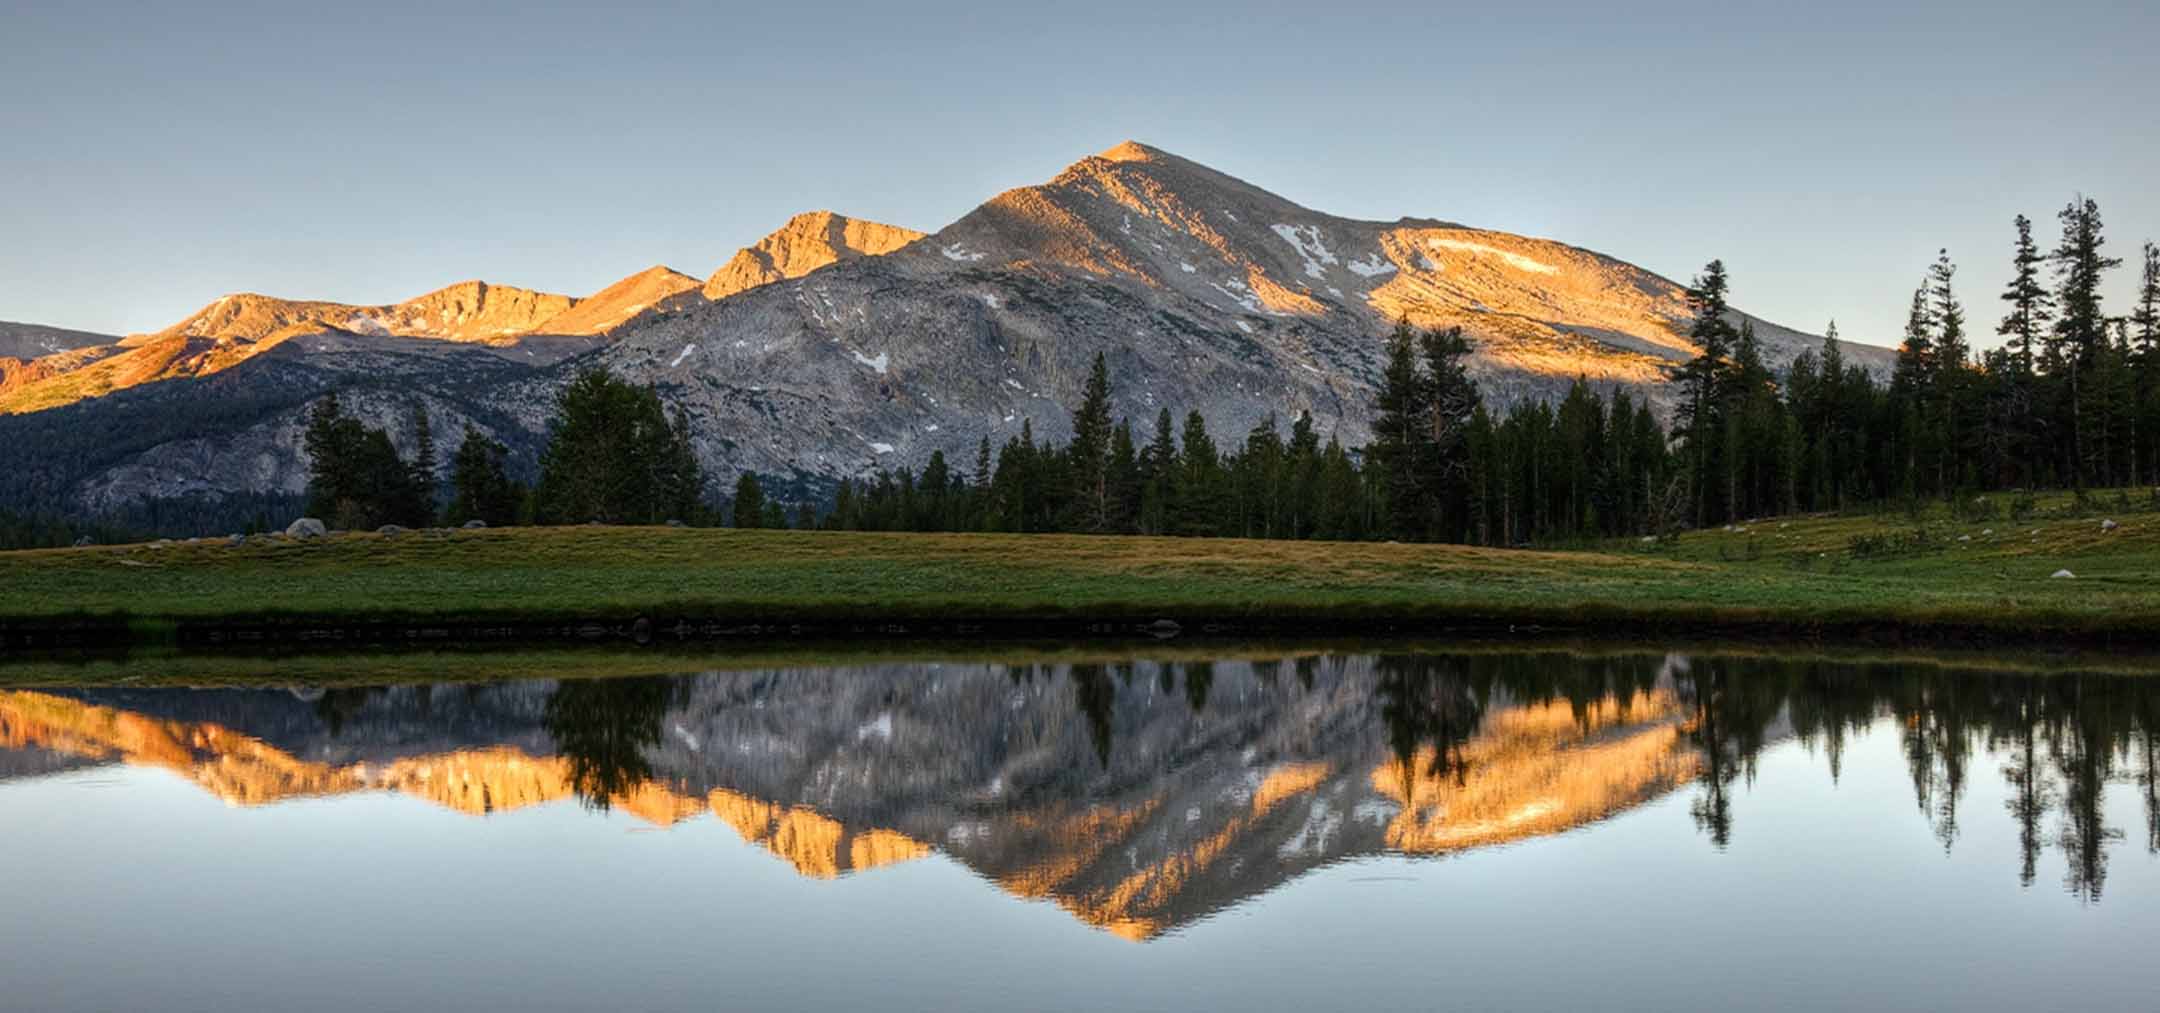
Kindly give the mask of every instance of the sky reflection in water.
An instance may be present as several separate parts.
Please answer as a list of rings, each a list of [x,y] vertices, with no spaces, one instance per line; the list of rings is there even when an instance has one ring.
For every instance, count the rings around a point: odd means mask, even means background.
[[[2160,805],[2155,804],[2160,691],[2149,679],[1655,654],[1471,653],[1081,664],[918,664],[326,690],[0,689],[1,978],[20,1008],[660,1008],[1336,1008],[1353,1004],[1722,1008],[1738,1004],[2142,1008],[2159,982],[2143,944],[2160,925]]]

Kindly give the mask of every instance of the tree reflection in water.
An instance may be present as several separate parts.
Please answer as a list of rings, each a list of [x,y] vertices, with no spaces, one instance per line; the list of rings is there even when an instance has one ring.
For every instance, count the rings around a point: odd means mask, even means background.
[[[1371,655],[1308,653],[1252,661],[1177,659],[952,667],[896,665],[807,677],[787,671],[531,683],[470,683],[432,696],[426,686],[280,691],[116,690],[0,691],[0,750],[24,750],[21,770],[43,769],[53,756],[163,765],[242,805],[379,788],[411,793],[476,813],[572,795],[592,810],[621,806],[671,821],[723,801],[757,833],[852,869],[901,852],[894,840],[975,840],[998,819],[1041,840],[994,854],[1016,881],[1036,882],[1028,848],[1065,849],[1030,890],[1054,892],[1100,875],[1092,890],[1158,905],[1198,881],[1227,896],[1247,887],[1228,871],[1332,860],[1363,851],[1446,852],[1580,826],[1677,790],[1704,840],[1722,850],[1747,831],[1733,811],[1768,748],[1792,742],[1819,758],[1833,783],[1845,775],[1849,744],[1872,729],[1887,733],[1917,814],[1945,853],[1973,834],[2014,837],[2017,881],[2034,884],[2045,854],[2060,853],[2065,891],[2090,904],[2104,895],[2111,857],[2132,840],[2160,855],[2160,681],[2131,675],[1980,670],[1932,661],[1859,662],[1730,654],[1469,650]],[[2000,777],[2001,815],[1964,811]],[[2141,828],[2105,811],[2110,794],[2143,809]],[[1164,882],[1129,879],[1159,850]]]
[[[660,742],[662,718],[676,694],[677,680],[661,677],[568,680],[557,685],[545,704],[543,724],[569,768],[570,784],[583,805],[595,810],[608,810],[612,798],[623,794],[651,779],[654,771],[644,751]]]
[[[2001,755],[2008,810],[2020,846],[2019,882],[2033,883],[2040,854],[2051,845],[2065,857],[2065,889],[2088,902],[2098,901],[2105,885],[2109,847],[2126,836],[2107,822],[2103,807],[2106,786],[2126,782],[2139,786],[2146,849],[2160,855],[2160,686],[2140,678],[2073,674],[2045,676],[1948,670],[1934,665],[1846,664],[1733,656],[1584,658],[1557,665],[1550,655],[1427,655],[1377,657],[1375,687],[1390,746],[1407,782],[1417,757],[1430,752],[1426,773],[1461,780],[1472,771],[1463,751],[1497,698],[1517,703],[1568,700],[1580,716],[1590,701],[1648,689],[1664,678],[1688,708],[1687,736],[1701,763],[1689,811],[1710,844],[1724,849],[1736,833],[1731,799],[1736,788],[1752,782],[1762,750],[1788,735],[1824,759],[1831,779],[1841,777],[1848,738],[1887,716],[1897,727],[1916,805],[1947,853],[1962,833],[1959,806],[1967,791],[1976,747]]]

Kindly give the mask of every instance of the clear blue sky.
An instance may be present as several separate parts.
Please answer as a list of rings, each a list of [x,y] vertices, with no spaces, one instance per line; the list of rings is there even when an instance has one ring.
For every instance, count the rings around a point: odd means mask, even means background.
[[[1047,179],[1066,163],[1130,137],[1200,160],[1316,209],[1356,217],[1426,216],[1562,239],[1684,279],[1713,255],[1728,261],[1741,307],[1810,330],[1835,315],[1849,337],[1894,343],[1908,294],[1939,245],[1952,249],[1974,318],[1992,330],[2015,212],[2031,214],[2052,243],[2055,211],[2080,190],[2102,202],[2113,252],[2131,262],[2160,219],[2160,4],[2132,2],[1815,3],[1263,4],[791,3],[535,8],[454,4],[70,4],[10,0],[0,29],[0,318],[118,332],[159,328],[229,290],[382,303],[471,277],[581,295],[657,261],[700,276],[796,211],[822,207],[933,231],[1001,189]],[[2127,265],[2111,287],[2120,311],[2131,285]]]

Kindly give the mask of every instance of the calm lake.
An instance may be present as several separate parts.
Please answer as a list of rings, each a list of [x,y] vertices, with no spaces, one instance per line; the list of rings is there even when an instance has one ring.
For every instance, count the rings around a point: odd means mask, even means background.
[[[491,681],[471,678],[380,686],[173,688],[16,679],[0,696],[0,1006],[13,1010],[1136,1010],[1929,1008],[2154,1010],[2160,1000],[2160,678],[1656,652],[1254,653],[1184,649],[1155,656],[749,668],[714,660],[678,674],[587,679],[525,656]],[[163,682],[155,662],[124,678]]]

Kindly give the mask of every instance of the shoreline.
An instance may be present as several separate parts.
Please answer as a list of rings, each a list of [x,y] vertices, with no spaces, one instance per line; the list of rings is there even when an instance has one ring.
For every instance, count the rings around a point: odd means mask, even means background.
[[[1305,665],[1333,657],[1392,655],[1467,658],[1606,660],[1663,664],[1757,659],[1804,665],[1921,667],[1976,676],[2083,675],[2136,678],[2160,674],[2160,648],[2013,647],[1960,644],[1875,645],[1791,640],[1642,637],[1626,639],[1553,630],[1478,633],[1462,629],[1448,634],[1420,636],[1235,636],[1191,634],[1174,637],[972,638],[745,639],[732,641],[604,640],[551,642],[325,641],[246,642],[197,647],[174,643],[81,645],[0,651],[0,688],[123,686],[322,687],[665,675],[721,670],[824,670],[896,665],[997,664],[1015,667],[1245,661]]]
[[[691,647],[844,644],[996,645],[1053,642],[1128,645],[1297,640],[1406,641],[1440,639],[1522,643],[1585,642],[1638,645],[1665,642],[1771,646],[1911,649],[2152,650],[2160,657],[2160,626],[2135,616],[2118,623],[2087,616],[1952,616],[1916,621],[1861,615],[1782,615],[1763,609],[1686,610],[1583,605],[1489,609],[1444,606],[1400,611],[1366,609],[1354,616],[1327,609],[1216,613],[1134,606],[1095,613],[948,615],[769,609],[736,613],[647,612],[404,616],[392,614],[241,614],[185,617],[123,615],[0,620],[0,658],[37,651],[170,646],[190,650],[385,648],[515,649],[572,646]]]

